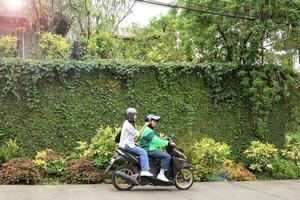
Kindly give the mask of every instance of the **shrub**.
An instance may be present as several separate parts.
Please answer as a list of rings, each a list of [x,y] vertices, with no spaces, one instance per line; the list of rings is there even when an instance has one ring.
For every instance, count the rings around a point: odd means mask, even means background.
[[[296,162],[297,170],[297,177],[300,178],[300,162],[298,162],[297,164]]]
[[[102,127],[97,130],[97,134],[91,139],[91,143],[89,145],[88,142],[78,141],[78,146],[76,147],[74,152],[72,152],[68,159],[93,158],[92,159],[94,163],[94,164],[98,166],[99,167],[104,167],[104,165],[108,163],[113,155],[116,145],[114,139],[116,135],[120,130],[120,128],[112,128],[108,127],[104,128]]]
[[[212,139],[207,138],[203,138],[200,142],[196,142],[192,147],[191,157],[192,156],[191,162],[195,168],[194,167],[195,171],[196,179],[203,181],[210,181],[217,173],[223,166],[224,161],[227,160],[230,154],[230,147],[226,144],[217,142]]]
[[[93,137],[91,141],[90,148],[91,153],[93,156],[93,160],[96,165],[102,167],[109,162],[114,152],[116,144],[114,140],[114,139],[116,135],[120,130],[120,128],[112,128],[108,127],[104,128],[101,127],[101,128],[97,130],[97,134]]]
[[[115,47],[117,42],[115,38],[109,33],[105,32],[102,32],[95,34],[91,37],[88,47],[88,53],[90,57],[106,59],[104,58],[112,58],[113,56]]]
[[[37,183],[40,179],[40,175],[38,170],[34,165],[33,161],[29,158],[21,157],[19,158],[15,158],[4,164],[2,169],[0,171],[0,183],[3,184],[33,184]]]
[[[300,142],[295,142],[297,141],[293,142],[292,142],[286,145],[284,150],[281,151],[282,156],[286,159],[289,160],[294,161],[292,162],[296,163],[300,162]]]
[[[71,48],[67,41],[61,36],[46,32],[41,35],[41,37],[39,45],[39,49],[41,53],[41,56],[46,59],[65,59],[69,58],[69,53],[70,55]]]
[[[249,170],[247,170],[243,164],[231,163],[223,169],[222,172],[226,173],[229,180],[234,181],[251,181],[256,180],[255,174],[254,176]]]
[[[267,174],[268,174],[268,176],[274,179],[294,179],[298,177],[300,177],[299,171],[300,169],[300,167],[291,161],[286,160],[277,158],[278,159],[274,159],[271,163],[272,165],[272,169],[269,170]]]
[[[68,183],[81,183],[85,184],[94,183],[100,183],[105,177],[105,172],[101,170],[96,168],[91,159],[92,158],[80,158],[82,159],[77,159],[69,161],[68,164],[68,170],[66,175],[65,176],[64,180]]]
[[[77,159],[86,157],[90,157],[94,156],[91,154],[93,153],[90,148],[90,144],[89,146],[88,142],[84,141],[77,141],[78,146],[77,146],[73,152],[71,152],[70,157],[69,155],[68,159]]]
[[[16,157],[20,157],[24,156],[23,150],[19,147],[16,141],[17,140],[12,140],[10,139],[3,144],[0,149],[0,164],[4,163]]]
[[[5,36],[0,38],[0,53],[1,57],[3,57],[12,58],[17,56],[17,38],[14,36]]]
[[[81,37],[81,38],[73,42],[71,49],[71,57],[72,59],[81,60],[85,59],[88,54],[88,49],[89,39],[86,37]]]
[[[250,147],[245,151],[243,152],[246,154],[247,158],[250,158],[251,162],[250,166],[249,168],[255,171],[262,172],[262,171],[272,169],[272,165],[271,161],[278,155],[278,149],[272,144],[267,144],[269,143],[264,144],[259,141],[252,141]]]
[[[287,144],[289,144],[300,143],[300,132],[296,131],[294,132],[288,132],[286,136],[286,140]]]
[[[66,161],[64,157],[60,155],[55,153],[53,150],[49,149],[43,151],[37,152],[36,159],[34,160],[34,164],[41,169],[43,173],[47,176],[51,177],[51,176],[55,177],[64,175],[67,169],[67,165]]]
[[[168,60],[169,54],[171,51],[170,47],[162,43],[160,43],[158,44],[150,49],[149,48],[149,52],[147,54],[147,58],[149,61],[156,62],[166,62]]]

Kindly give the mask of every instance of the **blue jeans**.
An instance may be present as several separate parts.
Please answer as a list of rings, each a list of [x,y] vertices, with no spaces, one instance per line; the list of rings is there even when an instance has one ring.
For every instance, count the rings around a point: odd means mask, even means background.
[[[151,157],[161,159],[161,169],[165,170],[166,172],[169,168],[170,163],[171,159],[171,156],[168,154],[164,152],[157,150],[152,151],[148,152],[148,155]]]
[[[135,146],[132,148],[127,145],[125,145],[125,150],[126,150],[133,153],[138,155],[140,159],[141,171],[148,171],[150,170],[148,156],[147,151],[146,151],[143,149],[139,147]]]

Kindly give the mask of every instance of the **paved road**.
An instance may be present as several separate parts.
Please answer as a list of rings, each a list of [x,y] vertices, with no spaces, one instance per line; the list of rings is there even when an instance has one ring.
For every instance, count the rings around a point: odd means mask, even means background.
[[[222,182],[212,183],[196,183],[189,191],[180,191],[173,187],[137,187],[128,192],[120,192],[114,189],[112,185],[72,185],[32,186],[23,186],[19,185],[15,186],[0,186],[0,200],[118,200],[122,199],[127,200],[207,200],[248,200],[252,199],[265,200],[300,200],[300,180],[293,181],[267,181],[245,182],[234,182],[226,183]]]

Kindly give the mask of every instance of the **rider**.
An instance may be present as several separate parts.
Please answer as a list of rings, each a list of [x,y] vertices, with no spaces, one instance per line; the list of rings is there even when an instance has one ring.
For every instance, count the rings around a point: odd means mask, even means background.
[[[134,138],[135,136],[139,136],[142,131],[150,124],[146,122],[144,126],[140,132],[139,131],[135,129],[135,124],[137,116],[136,117],[137,112],[135,108],[128,108],[125,112],[125,116],[126,120],[124,122],[122,127],[120,140],[119,145],[120,147],[125,149],[125,150],[136,154],[139,155],[141,167],[141,171],[140,176],[152,176],[154,175],[148,171],[150,170],[148,156],[147,152],[143,149],[135,145]]]
[[[145,119],[145,121],[150,123],[148,127],[146,127],[142,133],[140,140],[140,146],[147,151],[149,156],[152,157],[156,158],[161,159],[161,169],[159,175],[158,173],[157,179],[159,179],[166,182],[169,182],[168,178],[166,178],[165,173],[169,168],[170,162],[172,157],[168,154],[159,150],[159,148],[168,146],[169,142],[168,140],[164,140],[160,138],[155,134],[154,129],[156,126],[161,117],[150,114]],[[175,143],[171,143],[172,146],[175,146]]]

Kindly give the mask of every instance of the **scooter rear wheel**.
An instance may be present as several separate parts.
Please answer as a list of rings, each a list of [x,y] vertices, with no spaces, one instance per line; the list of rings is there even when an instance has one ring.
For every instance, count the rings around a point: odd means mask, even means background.
[[[135,184],[129,183],[125,180],[114,173],[113,172],[112,182],[115,188],[121,191],[127,191],[131,190],[134,186],[134,185]],[[128,175],[132,176],[135,172],[134,168],[128,165],[124,165],[116,169],[116,171],[120,171],[127,174]]]
[[[194,177],[193,173],[190,169],[186,168],[180,170],[176,173],[175,180],[175,187],[180,190],[186,190],[190,188],[193,185],[194,181]]]

